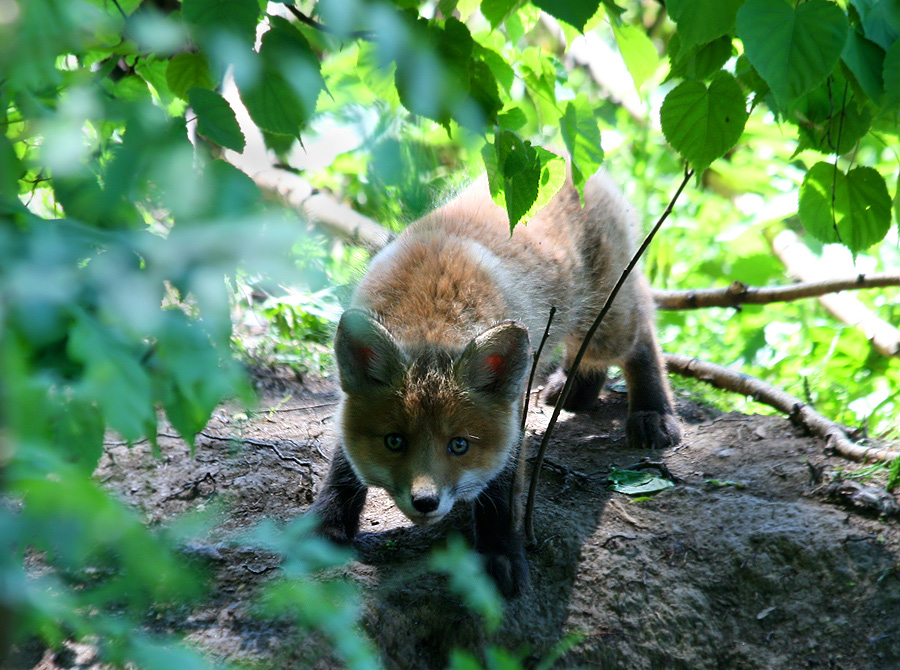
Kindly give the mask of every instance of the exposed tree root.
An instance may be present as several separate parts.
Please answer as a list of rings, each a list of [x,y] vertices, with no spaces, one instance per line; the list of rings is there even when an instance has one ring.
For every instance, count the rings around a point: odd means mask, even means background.
[[[894,450],[859,445],[850,440],[838,425],[818,413],[810,406],[797,398],[754,377],[702,360],[681,355],[666,353],[665,360],[669,371],[704,381],[718,388],[736,392],[773,407],[786,414],[793,422],[805,427],[813,434],[825,440],[827,448],[844,457],[855,461],[866,462],[876,461],[891,462],[900,455]]]

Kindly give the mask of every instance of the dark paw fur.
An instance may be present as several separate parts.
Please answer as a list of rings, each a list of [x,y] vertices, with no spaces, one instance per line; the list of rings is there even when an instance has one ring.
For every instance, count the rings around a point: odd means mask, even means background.
[[[581,412],[590,410],[596,402],[607,377],[603,371],[595,371],[581,372],[577,373],[571,389],[563,407],[566,411]],[[567,379],[567,373],[561,368],[550,375],[546,382],[543,397],[545,402],[552,405],[557,405]]]
[[[678,421],[674,415],[667,413],[662,413],[654,411],[638,411],[630,414],[627,420],[626,429],[627,444],[631,448],[660,449],[677,445],[681,438],[681,431]]]
[[[508,600],[517,597],[527,588],[529,581],[529,568],[523,547],[518,547],[510,553],[493,553],[485,554],[486,566],[486,571],[496,584],[502,596]]]

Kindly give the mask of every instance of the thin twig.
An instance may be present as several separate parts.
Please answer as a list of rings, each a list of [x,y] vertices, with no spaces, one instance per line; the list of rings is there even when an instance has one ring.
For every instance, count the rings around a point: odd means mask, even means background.
[[[317,21],[303,13],[294,6],[286,4],[283,6],[302,23],[316,30],[325,34],[334,35],[335,31],[328,26]],[[376,38],[374,31],[359,30],[350,32],[347,36],[354,39],[362,39],[373,42]]]
[[[565,385],[557,401],[540,445],[536,461],[531,474],[531,478],[525,512],[524,525],[529,543],[534,544],[535,540],[533,524],[533,515],[536,492],[541,469],[541,465],[551,435],[577,374],[578,367],[587,350],[590,342],[610,308],[616,296],[660,228],[673,210],[675,203],[693,175],[693,169],[686,169],[684,178],[662,214],[633,256],[609,294],[603,307],[587,332],[581,345],[569,369]]]
[[[521,431],[525,429],[531,391],[539,360],[546,341],[548,338],[551,325],[556,312],[556,307],[551,305],[545,330],[538,347],[534,355],[531,369],[528,381],[524,403],[521,426]]]

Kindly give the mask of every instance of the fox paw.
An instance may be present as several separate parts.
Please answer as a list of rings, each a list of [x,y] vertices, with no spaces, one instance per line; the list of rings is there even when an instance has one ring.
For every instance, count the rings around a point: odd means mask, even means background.
[[[681,431],[678,421],[672,413],[662,413],[654,411],[639,411],[631,413],[628,417],[626,425],[626,436],[628,446],[633,448],[660,449],[677,445],[681,438]]]
[[[503,597],[508,600],[517,597],[527,588],[529,581],[529,567],[523,548],[519,548],[512,553],[493,553],[485,554],[486,564],[486,571],[495,583]]]
[[[605,373],[601,371],[578,372],[563,407],[566,411],[579,412],[588,411],[594,406],[602,389],[606,379]],[[556,405],[559,401],[568,376],[565,370],[560,368],[550,375],[546,382],[543,394],[544,401],[551,405]]]

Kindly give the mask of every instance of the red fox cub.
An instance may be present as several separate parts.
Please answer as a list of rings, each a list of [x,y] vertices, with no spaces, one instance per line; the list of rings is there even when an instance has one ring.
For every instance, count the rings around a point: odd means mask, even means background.
[[[552,305],[557,309],[546,346],[550,350],[564,344],[564,365],[549,382],[547,396],[557,401],[569,365],[609,291],[634,252],[629,204],[600,172],[586,183],[584,207],[570,183],[526,225],[518,225],[511,236],[505,211],[492,202],[485,177],[440,208],[409,226],[398,238],[376,256],[336,329],[335,350],[343,397],[338,413],[341,442],[313,510],[319,515],[321,531],[336,541],[348,542],[356,535],[368,486],[385,488],[401,511],[418,525],[440,521],[459,500],[473,501],[476,549],[486,557],[487,569],[505,597],[516,596],[527,583],[528,570],[514,502],[522,434],[520,428],[526,379],[531,361],[530,337],[542,335]],[[608,364],[621,364],[628,384],[629,414],[625,431],[630,446],[658,449],[679,443],[680,433],[654,332],[654,308],[645,277],[634,272],[622,289],[583,359],[565,409],[586,410],[597,400]]]

